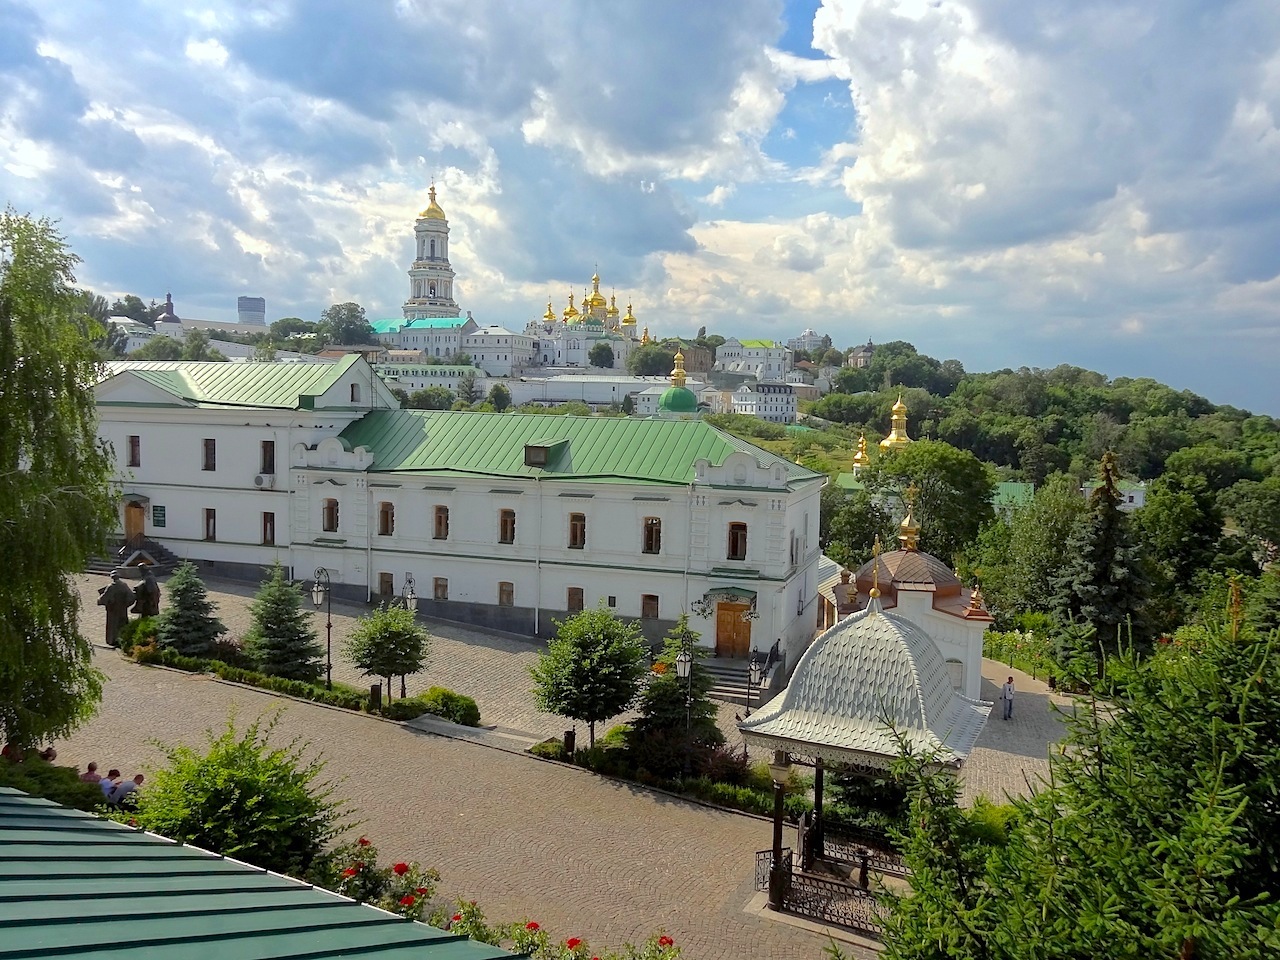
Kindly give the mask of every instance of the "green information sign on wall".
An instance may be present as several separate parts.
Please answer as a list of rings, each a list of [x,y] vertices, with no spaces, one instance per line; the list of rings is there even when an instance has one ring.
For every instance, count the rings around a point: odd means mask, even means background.
[[[152,514],[151,521],[153,526],[158,527],[166,527],[166,507],[161,505],[153,505],[151,509]]]

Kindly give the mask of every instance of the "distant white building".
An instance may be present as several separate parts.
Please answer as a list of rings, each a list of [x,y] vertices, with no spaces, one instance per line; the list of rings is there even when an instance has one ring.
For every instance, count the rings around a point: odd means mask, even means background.
[[[1123,511],[1132,512],[1144,506],[1146,491],[1145,482],[1136,482],[1122,479],[1116,482],[1120,498],[1119,508]],[[1082,486],[1081,491],[1085,498],[1089,499],[1092,495],[1102,484],[1097,481],[1090,481]]]
[[[461,313],[454,296],[455,273],[449,261],[449,226],[444,212],[437,202],[435,187],[433,183],[429,190],[429,205],[419,215],[415,223],[415,258],[409,269],[410,294],[402,309],[405,320],[440,317],[457,318]]]
[[[107,317],[108,325],[124,334],[126,338],[124,349],[125,354],[132,353],[155,337],[159,335],[152,327],[128,317],[118,316]]]
[[[374,368],[390,388],[398,388],[410,393],[436,386],[444,387],[456,395],[459,380],[467,376],[474,376],[478,390],[484,395],[488,394],[493,382],[483,370],[472,366],[449,364],[433,364],[388,362],[375,364]]]
[[[793,351],[800,350],[812,354],[816,351],[825,351],[830,339],[824,335],[817,334],[813,329],[806,328],[801,335],[787,341],[787,347]]]
[[[791,367],[791,353],[788,348],[771,340],[730,338],[717,348],[714,370],[747,375],[761,381],[782,381]]]
[[[786,424],[796,423],[797,405],[795,389],[791,384],[778,382],[745,383],[732,393],[733,412],[758,418],[767,422]]]
[[[490,376],[509,376],[516,370],[524,369],[532,363],[534,348],[534,339],[526,333],[515,333],[499,325],[488,325],[462,336],[462,352],[471,357],[473,364],[484,369]]]
[[[642,416],[656,414],[658,398],[671,386],[669,377],[636,377],[624,375],[572,374],[543,377],[521,377],[503,381],[510,391],[515,404],[534,402],[546,405],[558,405],[572,401],[580,401],[595,409],[606,408],[614,404],[621,406],[627,396],[632,396],[633,415]],[[696,391],[702,388],[705,384],[690,380],[690,387]],[[650,403],[649,395],[652,390],[657,390]]]
[[[369,321],[378,342],[394,349],[422,351],[425,356],[442,360],[448,360],[464,352],[462,345],[464,337],[478,331],[480,327],[469,315],[464,318],[452,317],[419,317],[408,319],[386,318]]]

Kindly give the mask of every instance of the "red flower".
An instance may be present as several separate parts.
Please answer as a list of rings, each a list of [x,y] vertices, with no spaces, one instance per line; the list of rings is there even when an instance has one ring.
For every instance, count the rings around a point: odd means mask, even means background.
[[[455,913],[451,919],[454,922],[459,922],[463,919],[461,914]]]
[[[413,905],[416,901],[415,895],[407,894],[399,900],[400,905],[408,907]]]
[[[424,887],[418,887],[415,892],[421,895],[425,895],[429,892],[428,888]]]
[[[533,921],[529,921],[526,925],[526,930],[533,932],[539,931],[540,926],[537,922]]]
[[[664,948],[673,946],[675,941],[669,936],[663,935],[658,938],[658,946]]]
[[[400,862],[393,865],[392,869],[395,874],[401,876],[408,872],[410,870],[408,863]]]
[[[371,842],[367,838],[362,836],[357,840],[357,844],[362,847],[366,847],[371,845]]]
[[[578,946],[580,946],[582,942],[580,938],[573,937],[568,939],[565,945],[570,950],[576,950]]]
[[[346,878],[354,877],[358,872],[356,868],[348,868],[342,871],[342,876]]]

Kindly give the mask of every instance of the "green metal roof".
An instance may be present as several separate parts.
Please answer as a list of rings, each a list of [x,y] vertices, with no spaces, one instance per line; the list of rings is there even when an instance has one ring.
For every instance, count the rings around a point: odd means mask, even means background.
[[[836,486],[847,491],[853,491],[865,489],[865,483],[859,479],[853,472],[842,472],[837,475],[835,482]]]
[[[764,339],[743,339],[738,341],[740,345],[746,348],[758,349],[763,348],[776,348],[775,341]]]
[[[435,329],[459,327],[465,324],[468,318],[464,317],[429,317],[425,318],[417,318],[401,321],[401,328],[424,329]]]
[[[1032,501],[1034,494],[1034,485],[1027,482],[1005,481],[997,484],[996,490],[992,498],[992,505],[997,507],[1014,508],[1024,506]]]
[[[201,960],[211,957],[233,957],[237,960],[281,960],[285,958],[376,957],[380,960],[494,960],[513,956],[503,950],[377,910],[305,884],[0,786],[0,959],[72,956],[92,960]]]
[[[387,318],[373,319],[368,321],[376,333],[380,334],[395,333],[408,322],[402,317],[396,318]]]
[[[357,354],[350,354],[333,363],[287,363],[273,362],[251,363],[177,361],[113,361],[107,365],[112,376],[127,372],[178,398],[200,406],[231,407],[261,407],[296,410],[309,405],[302,398],[320,396],[336,383],[361,357]]]
[[[702,458],[717,466],[734,452],[746,452],[766,467],[785,464],[792,485],[824,477],[698,420],[669,420],[456,411],[388,410],[372,412],[346,427],[340,436],[353,447],[364,446],[374,451],[373,472],[412,472],[606,482],[634,482],[683,485],[694,480],[694,463]],[[524,465],[524,447],[568,440],[567,447],[542,470]]]

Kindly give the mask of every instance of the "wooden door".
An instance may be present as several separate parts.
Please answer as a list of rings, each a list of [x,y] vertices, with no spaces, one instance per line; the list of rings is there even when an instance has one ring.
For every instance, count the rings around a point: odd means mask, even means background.
[[[722,601],[717,606],[716,631],[716,656],[737,659],[745,658],[749,655],[751,623],[743,618],[749,609],[749,604]]]
[[[134,537],[142,537],[145,532],[145,524],[146,508],[141,504],[134,502],[126,502],[124,510],[124,531],[126,541],[132,541]]]

